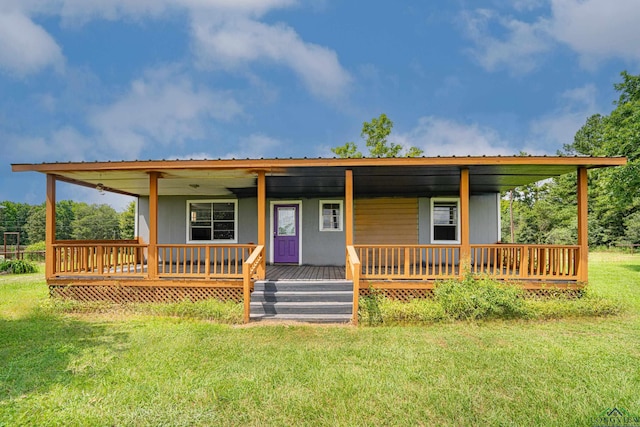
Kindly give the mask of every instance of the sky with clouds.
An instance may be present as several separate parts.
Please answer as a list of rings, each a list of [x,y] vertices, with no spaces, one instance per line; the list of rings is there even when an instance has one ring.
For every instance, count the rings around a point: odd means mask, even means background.
[[[330,148],[348,141],[359,142],[362,123],[384,112],[395,122],[391,141],[424,149],[425,155],[553,154],[571,139],[590,114],[610,112],[616,95],[613,88],[622,69],[637,75],[640,62],[640,0],[577,0],[389,1],[285,0],[0,0],[0,199],[40,204],[44,199],[44,175],[33,173],[10,173],[10,163],[144,159],[332,156]],[[63,186],[57,198],[73,198],[122,207],[123,199]]]

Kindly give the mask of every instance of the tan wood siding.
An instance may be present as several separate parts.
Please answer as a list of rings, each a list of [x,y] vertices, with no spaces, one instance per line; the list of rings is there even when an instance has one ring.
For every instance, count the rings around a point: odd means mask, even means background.
[[[374,198],[370,199],[355,199],[355,244],[418,244],[418,198]]]

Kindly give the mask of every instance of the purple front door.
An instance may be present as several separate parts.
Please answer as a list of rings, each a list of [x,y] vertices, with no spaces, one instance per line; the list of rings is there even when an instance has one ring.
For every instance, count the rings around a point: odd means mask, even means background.
[[[274,205],[274,263],[299,263],[299,224],[298,205]]]

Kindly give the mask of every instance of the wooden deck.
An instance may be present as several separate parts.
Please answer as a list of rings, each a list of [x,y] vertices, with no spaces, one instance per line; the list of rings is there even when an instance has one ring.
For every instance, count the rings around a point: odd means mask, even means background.
[[[295,280],[304,281],[327,280],[345,280],[345,268],[342,266],[318,266],[304,265],[300,266],[296,265],[267,265],[266,272],[266,280],[276,281],[279,280]]]

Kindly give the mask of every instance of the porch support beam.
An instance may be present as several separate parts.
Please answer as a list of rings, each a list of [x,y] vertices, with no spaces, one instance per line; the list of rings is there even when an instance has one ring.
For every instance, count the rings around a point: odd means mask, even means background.
[[[158,233],[158,184],[159,172],[153,171],[149,173],[149,239],[147,263],[148,279],[156,279],[158,275],[158,262],[157,255]]]
[[[266,178],[265,171],[258,171],[257,186],[257,197],[258,233],[257,241],[259,246],[261,245],[266,248],[266,214],[267,216],[266,207]],[[258,269],[262,279],[264,279],[266,268],[266,255],[263,254],[261,265],[262,268]]]
[[[55,252],[53,246],[56,240],[56,179],[55,175],[47,174],[46,187],[46,204],[45,242],[46,246],[45,257],[45,271],[46,279],[49,279],[53,277],[55,270]]]
[[[469,170],[465,168],[460,171],[460,237],[460,269],[459,273],[461,278],[464,277],[465,270],[471,266],[470,228],[469,207],[469,199],[470,195],[469,182]]]
[[[350,246],[354,244],[354,235],[353,212],[353,195],[353,175],[352,170],[348,169],[345,172],[345,234],[346,246]]]
[[[587,169],[582,167],[577,170],[577,182],[578,238],[578,245],[580,246],[578,278],[582,282],[586,283],[588,280],[588,205],[588,192]]]

